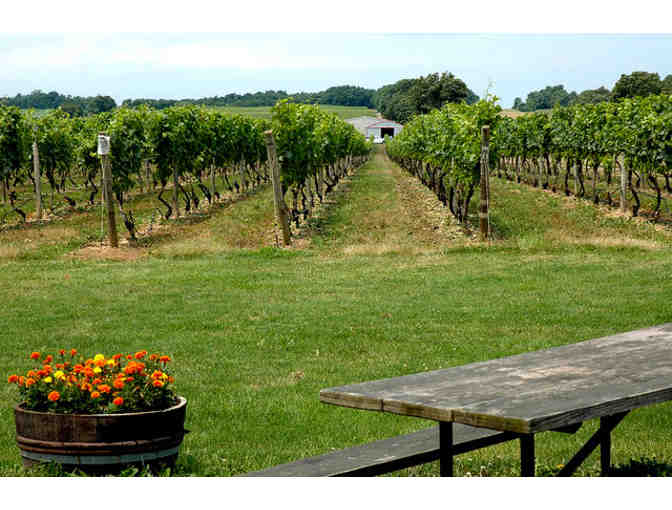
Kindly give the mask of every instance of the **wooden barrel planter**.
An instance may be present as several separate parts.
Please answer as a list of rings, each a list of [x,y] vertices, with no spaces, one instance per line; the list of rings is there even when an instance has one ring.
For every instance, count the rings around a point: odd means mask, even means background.
[[[132,465],[151,466],[174,464],[185,433],[186,399],[179,396],[179,402],[174,406],[165,410],[114,414],[63,414],[25,410],[20,403],[15,408],[16,438],[24,466],[28,467],[37,463],[54,462],[62,465],[64,469],[78,468],[86,472],[111,473]]]

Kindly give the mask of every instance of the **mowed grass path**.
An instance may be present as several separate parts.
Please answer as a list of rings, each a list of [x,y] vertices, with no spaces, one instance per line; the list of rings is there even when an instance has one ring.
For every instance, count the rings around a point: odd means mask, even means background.
[[[302,249],[277,249],[260,235],[256,246],[236,246],[204,234],[131,260],[119,261],[74,258],[58,253],[29,260],[0,260],[0,371],[8,375],[28,368],[27,355],[31,350],[55,350],[74,347],[84,352],[111,354],[142,349],[171,354],[179,391],[189,399],[186,437],[178,462],[177,475],[228,476],[433,425],[429,421],[322,405],[317,398],[320,388],[441,368],[554,346],[672,321],[672,263],[669,234],[630,220],[605,215],[591,207],[558,199],[513,184],[493,182],[493,222],[499,239],[488,246],[459,231],[425,191],[379,154],[344,185],[311,226],[311,241]],[[669,441],[672,407],[663,404],[634,412],[614,433],[614,463],[622,464],[643,456],[660,466],[672,465],[672,446]],[[458,457],[458,474],[516,475],[519,469],[517,444],[507,444]],[[540,475],[566,461],[596,428],[591,422],[574,436],[555,434],[540,435],[537,447]],[[7,384],[1,389],[0,428],[0,476],[23,474],[14,440],[12,405],[17,391]],[[244,201],[251,231],[263,230],[272,208],[264,191]],[[211,230],[227,236],[234,224],[212,218]],[[599,458],[592,456],[581,474],[596,474]],[[437,475],[436,464],[402,473]]]

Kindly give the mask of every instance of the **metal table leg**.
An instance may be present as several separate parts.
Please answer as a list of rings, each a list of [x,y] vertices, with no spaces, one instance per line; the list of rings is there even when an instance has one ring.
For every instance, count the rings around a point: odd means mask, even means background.
[[[521,477],[535,477],[535,451],[534,434],[525,434],[520,437],[521,467]]]
[[[452,477],[453,475],[454,460],[453,443],[453,422],[439,422],[439,435],[440,457],[440,476],[445,477]]]

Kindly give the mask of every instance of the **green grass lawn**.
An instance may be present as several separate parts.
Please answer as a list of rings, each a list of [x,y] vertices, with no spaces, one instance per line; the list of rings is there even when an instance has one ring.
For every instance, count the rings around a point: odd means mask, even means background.
[[[29,352],[75,348],[82,352],[111,354],[142,349],[171,354],[178,391],[188,399],[187,430],[176,471],[180,475],[215,476],[233,475],[430,426],[430,421],[323,405],[317,396],[321,388],[448,367],[555,346],[672,321],[671,233],[643,222],[605,215],[590,205],[553,196],[514,183],[492,180],[492,218],[497,240],[489,244],[477,243],[467,232],[438,245],[441,229],[456,233],[448,218],[437,234],[427,226],[436,208],[430,196],[379,154],[337,191],[294,249],[280,249],[258,232],[273,222],[269,191],[263,190],[222,209],[181,236],[179,230],[132,259],[119,261],[68,256],[76,247],[61,241],[57,250],[46,244],[32,249],[32,257],[0,256],[0,372],[7,374],[27,371]],[[613,434],[613,461],[631,474],[634,466],[660,474],[672,466],[671,407],[666,404],[634,411]],[[510,476],[519,473],[518,445],[512,442],[457,457],[456,474]],[[548,474],[570,458],[597,427],[590,421],[576,435],[542,434],[537,442],[538,474]],[[0,476],[24,475],[14,440],[12,405],[18,395],[14,387],[3,385],[0,412]],[[599,454],[592,455],[578,474],[590,475],[599,473]],[[401,472],[405,475],[438,475],[436,463]],[[246,225],[257,244],[236,244],[244,237]],[[77,230],[65,219],[59,228]]]

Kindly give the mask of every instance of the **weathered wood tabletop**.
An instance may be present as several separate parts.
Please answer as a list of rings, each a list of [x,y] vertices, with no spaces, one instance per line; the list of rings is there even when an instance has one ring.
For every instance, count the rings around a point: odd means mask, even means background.
[[[526,434],[530,434],[577,424],[589,419],[607,416],[672,399],[672,322],[663,325],[544,350],[473,364],[416,374],[326,389],[320,392],[321,402],[348,407],[386,412]]]

